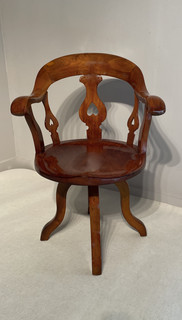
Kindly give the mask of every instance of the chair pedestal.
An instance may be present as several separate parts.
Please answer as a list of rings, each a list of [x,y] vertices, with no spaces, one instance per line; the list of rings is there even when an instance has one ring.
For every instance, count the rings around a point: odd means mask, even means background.
[[[101,252],[100,231],[100,218],[99,199],[99,195],[98,186],[90,186],[88,187],[89,201],[89,208],[90,218],[91,234],[91,238],[92,258],[92,274],[95,275],[100,275],[102,271],[101,260]]]
[[[101,244],[100,235],[100,220],[99,197],[99,190],[98,186],[88,186],[88,192],[89,206],[88,210],[90,215],[91,239],[92,261],[92,275],[100,275],[102,272]],[[66,209],[66,197],[68,189],[70,188],[71,184],[59,183],[57,189],[56,197],[57,205],[57,211],[55,217],[46,224],[43,229],[41,235],[41,241],[45,241],[49,239],[49,238],[53,232],[61,223],[63,221]],[[130,210],[129,201],[129,190],[128,185],[126,181],[122,181],[116,184],[120,192],[121,200],[121,206],[124,218],[132,228],[139,232],[140,236],[146,236],[147,232],[145,227],[142,221],[133,216]]]

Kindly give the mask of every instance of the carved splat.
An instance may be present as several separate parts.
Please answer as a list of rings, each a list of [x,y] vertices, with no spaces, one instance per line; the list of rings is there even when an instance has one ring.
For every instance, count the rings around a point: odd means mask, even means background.
[[[47,130],[51,133],[51,137],[53,142],[53,145],[57,145],[60,144],[60,141],[58,133],[57,134],[57,129],[59,125],[58,121],[51,111],[50,108],[48,100],[48,94],[47,92],[43,100],[43,102],[42,100],[45,110],[45,115],[46,113],[45,120],[45,126]]]
[[[134,139],[135,135],[135,131],[138,129],[139,125],[138,111],[139,101],[136,95],[135,94],[135,99],[134,106],[133,110],[128,120],[127,124],[129,131],[127,140],[127,144],[130,146],[133,146]]]
[[[105,120],[107,113],[106,108],[104,104],[100,99],[97,92],[97,88],[98,84],[102,81],[102,77],[94,74],[90,74],[90,75],[81,76],[80,81],[85,85],[86,89],[86,96],[80,108],[79,113],[80,118],[88,127],[87,134],[87,138],[90,140],[100,140],[101,138],[101,134],[102,132],[100,128],[101,123]],[[92,103],[96,106],[98,110],[98,114],[96,116],[95,114],[89,115],[87,113],[89,107]]]

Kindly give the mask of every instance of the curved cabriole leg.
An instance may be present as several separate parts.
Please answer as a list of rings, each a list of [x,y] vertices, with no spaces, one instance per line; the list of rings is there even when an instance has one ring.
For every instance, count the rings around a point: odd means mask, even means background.
[[[98,186],[88,186],[89,200],[90,223],[91,229],[91,238],[92,258],[92,274],[95,275],[100,275],[101,273],[101,253],[100,232],[100,216],[99,201],[99,197]]]
[[[129,199],[129,189],[128,185],[126,181],[122,181],[117,183],[116,184],[120,192],[121,200],[121,206],[124,218],[125,218],[129,225],[130,225],[136,230],[139,232],[140,236],[146,236],[147,234],[147,232],[145,226],[142,221],[133,216],[130,210]]]
[[[52,232],[60,225],[63,220],[65,214],[66,206],[66,195],[68,190],[71,185],[69,184],[63,183],[59,183],[57,189],[56,197],[57,207],[57,211],[55,217],[46,224],[43,229],[41,235],[41,241],[43,241],[48,240]]]

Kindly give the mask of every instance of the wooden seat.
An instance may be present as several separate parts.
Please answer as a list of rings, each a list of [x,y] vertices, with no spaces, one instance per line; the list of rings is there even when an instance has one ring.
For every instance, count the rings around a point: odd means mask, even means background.
[[[152,115],[162,115],[165,111],[165,104],[161,98],[154,96],[150,96],[146,88],[142,72],[135,64],[124,58],[108,54],[86,53],[66,56],[53,60],[42,67],[37,76],[31,96],[23,96],[14,100],[11,106],[11,113],[18,116],[24,116],[30,128],[34,142],[35,148],[35,167],[38,173],[44,177],[58,182],[56,198],[57,204],[57,211],[55,217],[44,226],[41,236],[41,240],[48,240],[51,234],[60,224],[64,218],[66,206],[66,194],[71,185],[84,185],[88,186],[89,209],[90,215],[92,252],[92,272],[95,276],[101,274],[102,267],[101,262],[100,225],[99,194],[99,185],[115,183],[120,192],[122,212],[127,222],[143,236],[147,234],[144,224],[138,219],[132,215],[129,205],[129,189],[126,180],[138,174],[144,167],[146,159],[146,152],[148,136]],[[48,89],[50,85],[59,80],[67,77],[81,75],[80,80],[85,87],[86,91],[85,98],[82,103],[79,110],[80,120],[84,122],[87,127],[87,139],[64,141],[61,142],[57,131],[59,125],[58,121],[51,111],[48,100]],[[105,105],[98,95],[97,87],[102,80],[102,75],[113,77],[126,81],[131,85],[134,91],[134,106],[127,123],[128,129],[127,142],[102,139],[102,135],[101,124],[106,118],[107,113]],[[31,105],[42,101],[45,111],[45,127],[50,132],[52,140],[52,145],[45,146],[41,130],[34,117]],[[138,114],[139,102],[143,103],[144,112],[143,119],[140,124]],[[97,109],[97,114],[88,115],[88,109],[91,104],[95,105]],[[138,142],[134,145],[135,132],[139,129],[139,135]]]
[[[103,184],[114,183],[121,180],[122,176],[125,179],[136,175],[143,167],[145,163],[145,153],[140,154],[137,152],[137,148],[131,147],[126,144],[119,142],[107,140],[103,140],[94,144],[95,145],[89,144],[87,140],[74,140],[67,142],[67,141],[55,146],[47,146],[45,152],[37,155],[35,161],[36,170],[43,176],[49,179],[60,182],[64,180],[72,184],[93,185],[96,183]]]

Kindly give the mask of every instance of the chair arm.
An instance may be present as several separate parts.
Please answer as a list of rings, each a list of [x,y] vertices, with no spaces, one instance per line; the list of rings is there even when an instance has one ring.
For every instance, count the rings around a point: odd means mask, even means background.
[[[22,96],[17,98],[12,102],[11,107],[11,113],[14,115],[18,116],[22,116],[27,114],[30,108],[31,104],[41,102],[43,99],[45,95],[45,92],[44,94],[40,96],[36,96],[32,94],[33,95],[27,96]]]
[[[26,121],[31,131],[34,142],[36,153],[44,152],[44,142],[41,130],[38,124],[35,119],[32,111],[31,104],[40,102],[44,99],[45,93],[41,96],[36,96],[33,94],[29,96],[22,96],[17,98],[12,102],[11,107],[11,112],[13,115],[20,116],[25,116]]]
[[[163,100],[160,97],[156,96],[149,95],[146,99],[146,105],[148,109],[148,110],[151,114],[155,116],[164,114],[166,110],[165,104]]]
[[[140,131],[139,138],[139,148],[140,152],[146,152],[148,135],[153,114],[154,116],[159,115],[161,115],[166,112],[164,111],[166,110],[164,101],[160,98],[156,96],[153,96],[147,95],[144,97],[143,95],[144,100],[140,100],[143,101],[145,103],[145,107],[146,106],[142,124]]]

